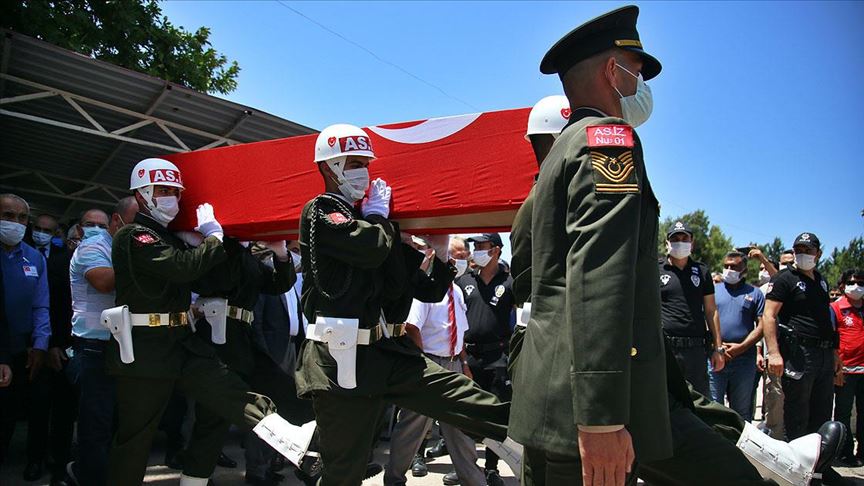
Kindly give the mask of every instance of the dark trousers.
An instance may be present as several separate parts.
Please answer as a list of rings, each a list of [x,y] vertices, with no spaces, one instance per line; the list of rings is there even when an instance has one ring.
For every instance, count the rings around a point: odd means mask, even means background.
[[[76,338],[73,347],[74,354],[69,366],[72,381],[77,384],[79,392],[78,435],[78,446],[74,469],[75,475],[81,485],[105,486],[109,452],[115,421],[115,390],[114,379],[105,373],[104,352],[107,342],[98,340]]]
[[[864,406],[864,374],[847,374],[845,376],[845,384],[841,387],[835,387],[835,397],[834,420],[843,423],[850,432],[846,437],[841,453],[841,457],[853,457],[853,440],[851,432],[851,416],[854,401],[856,409],[856,427],[854,435],[858,443],[858,455],[862,456],[864,440],[864,414],[862,410]]]
[[[500,402],[494,395],[481,389],[464,375],[448,371],[426,358],[393,354],[389,375],[380,377],[387,385],[386,393],[379,395],[348,395],[341,391],[316,392],[313,396],[313,404],[317,421],[322,459],[325,466],[319,486],[360,486],[381,415],[386,402],[453,425],[468,433],[501,441],[505,440],[510,404]]]
[[[18,419],[25,416],[27,420],[27,462],[44,461],[49,451],[57,468],[63,468],[70,458],[71,446],[77,403],[73,386],[69,382],[64,372],[43,368],[33,381],[28,380],[30,370],[26,368],[27,352],[23,351],[13,356],[11,366],[13,373],[13,380],[9,387],[0,390],[0,464],[7,457],[8,447]],[[43,363],[47,365],[47,357]]]
[[[667,340],[667,345],[674,356],[687,382],[689,382],[697,392],[707,397],[711,397],[708,374],[708,356],[705,348],[701,346],[686,347],[672,346]]]
[[[506,383],[509,382],[506,368],[489,368],[483,365],[493,360],[468,359],[473,378],[480,388],[484,390],[492,393],[502,401],[509,402],[511,398],[512,393]],[[485,450],[485,459],[484,468],[487,470],[497,470],[498,466],[499,458],[488,446]]]
[[[793,440],[810,433],[815,433],[824,422],[831,419],[834,389],[833,380],[834,357],[832,349],[787,345],[781,347],[785,364],[785,372],[782,378],[782,385],[784,396],[784,422],[787,440]]]
[[[214,357],[197,355],[189,353],[178,378],[116,376],[118,429],[112,444],[109,466],[108,485],[127,485],[140,484],[144,476],[152,440],[175,387],[221,418],[248,429],[253,427],[265,416],[273,412],[273,405],[269,398],[247,392],[248,386]],[[221,439],[216,443],[203,445],[184,454],[184,474],[196,477],[209,477],[213,470],[221,445]],[[199,431],[207,436],[215,436],[215,431]]]

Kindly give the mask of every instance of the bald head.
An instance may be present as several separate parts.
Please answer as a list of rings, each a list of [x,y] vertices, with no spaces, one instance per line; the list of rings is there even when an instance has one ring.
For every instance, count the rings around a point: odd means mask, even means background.
[[[127,224],[132,222],[135,216],[139,211],[139,205],[137,199],[133,196],[128,196],[119,200],[110,219],[109,233],[113,235],[118,230]]]

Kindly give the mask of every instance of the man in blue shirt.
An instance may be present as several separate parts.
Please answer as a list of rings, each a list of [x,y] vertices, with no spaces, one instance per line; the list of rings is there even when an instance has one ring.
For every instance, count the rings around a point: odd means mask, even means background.
[[[11,385],[0,393],[0,407],[3,411],[0,421],[0,464],[5,457],[15,424],[16,408],[23,405],[24,398],[43,365],[51,334],[49,315],[49,294],[45,258],[32,247],[22,242],[31,209],[25,200],[13,194],[0,194],[0,269],[2,273],[5,318],[8,324],[9,352],[11,356],[13,377]],[[40,448],[33,433],[33,424],[45,418],[28,413],[28,466],[42,459],[34,456]],[[30,466],[25,471],[25,479],[29,480],[31,470]]]
[[[104,351],[111,336],[108,330],[101,324],[101,312],[114,306],[114,272],[111,257],[112,235],[128,222],[132,221],[139,208],[134,197],[130,196],[119,201],[111,218],[102,210],[92,209],[84,213],[79,224],[83,232],[83,238],[72,258],[69,270],[72,295],[73,370],[75,370],[75,380],[79,386],[78,451],[75,461],[67,465],[66,470],[77,484],[85,485],[104,486],[111,440],[115,401],[114,379],[104,372]]]
[[[723,370],[717,371],[711,370],[709,374],[712,399],[722,404],[728,398],[730,408],[736,411],[745,421],[753,420],[753,393],[756,378],[756,345],[762,339],[762,330],[761,317],[764,309],[765,301],[762,291],[748,284],[744,280],[747,267],[747,256],[738,252],[729,252],[724,260],[723,282],[715,285],[715,297],[720,323],[722,341],[725,352],[726,364]]]

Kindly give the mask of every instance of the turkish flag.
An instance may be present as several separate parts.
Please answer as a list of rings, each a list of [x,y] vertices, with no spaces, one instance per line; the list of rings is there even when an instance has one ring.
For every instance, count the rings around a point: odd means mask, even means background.
[[[381,177],[392,187],[391,219],[397,220],[404,231],[415,234],[434,233],[464,233],[488,231],[509,231],[516,212],[530,190],[537,167],[530,143],[524,139],[529,109],[519,109],[430,119],[412,122],[366,127],[377,157],[369,166],[371,180]],[[209,202],[227,234],[246,240],[296,239],[299,216],[304,205],[325,189],[314,158],[316,134],[165,156],[180,168],[186,189],[181,200],[181,211],[174,225],[181,230],[195,227],[195,209],[199,203]]]

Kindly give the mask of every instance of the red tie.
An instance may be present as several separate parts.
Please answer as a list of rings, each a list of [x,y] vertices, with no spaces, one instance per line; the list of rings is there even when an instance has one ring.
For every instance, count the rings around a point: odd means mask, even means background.
[[[448,312],[448,316],[450,327],[450,355],[451,357],[456,355],[457,338],[457,326],[455,316],[455,309],[453,293],[453,284],[451,283],[448,294],[449,295]]]

